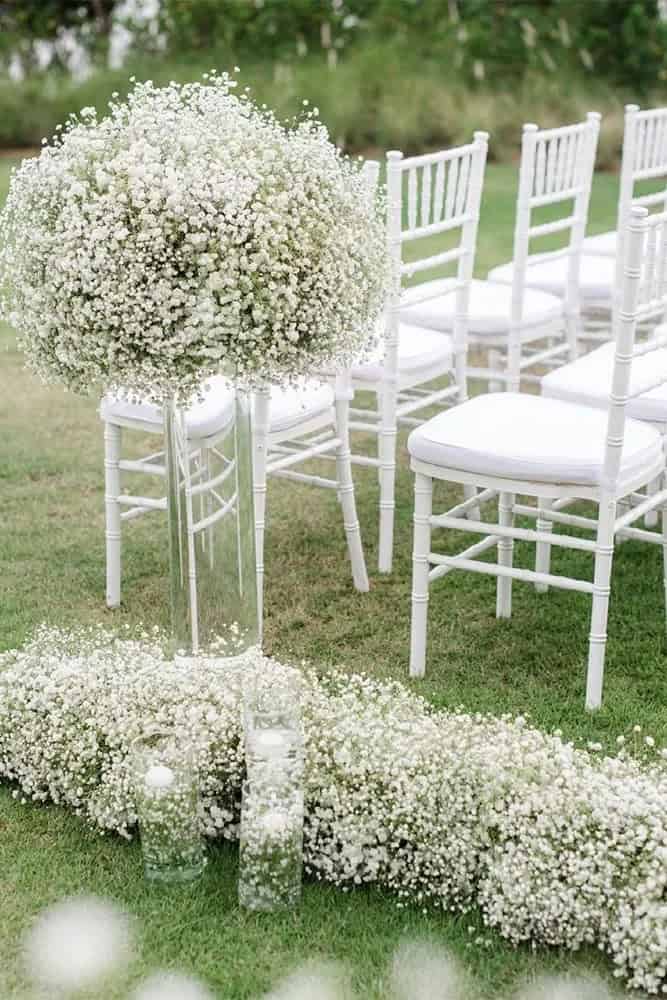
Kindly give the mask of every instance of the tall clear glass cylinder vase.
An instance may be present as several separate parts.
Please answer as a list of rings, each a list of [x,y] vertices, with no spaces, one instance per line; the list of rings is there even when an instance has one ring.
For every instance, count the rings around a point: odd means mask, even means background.
[[[248,393],[235,389],[233,404],[214,432],[203,438],[189,434],[187,413],[172,399],[165,404],[164,417],[171,590],[173,651],[220,657],[234,656],[259,643],[252,458],[251,401]]]

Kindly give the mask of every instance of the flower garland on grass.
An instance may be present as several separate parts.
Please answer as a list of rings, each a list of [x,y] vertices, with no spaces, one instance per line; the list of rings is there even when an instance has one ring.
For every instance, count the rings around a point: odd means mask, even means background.
[[[402,903],[429,904],[460,912],[479,904],[487,924],[513,943],[524,941],[576,949],[587,941],[606,951],[631,987],[667,993],[667,766],[657,750],[643,763],[622,750],[614,757],[601,757],[529,727],[523,719],[437,711],[399,684],[339,674],[322,679],[305,670],[302,687],[307,760],[306,865],[312,875],[343,887],[372,882],[395,891]],[[15,782],[25,798],[66,804],[98,828],[130,836],[135,822],[128,757],[129,743],[150,724],[177,727],[195,748],[202,784],[206,835],[236,838],[243,765],[240,706],[243,684],[253,672],[271,670],[278,681],[293,670],[253,652],[225,667],[202,660],[164,661],[158,636],[122,640],[95,628],[71,633],[43,628],[23,650],[0,655],[0,775]]]
[[[236,80],[211,72],[200,82],[156,88],[150,81],[136,84],[125,101],[111,100],[107,116],[99,119],[94,108],[83,108],[35,158],[26,159],[13,176],[0,223],[0,315],[15,327],[30,366],[47,381],[59,381],[75,391],[110,390],[160,401],[177,393],[187,399],[210,376],[220,372],[247,386],[291,382],[322,369],[347,366],[372,337],[383,306],[389,273],[382,205],[358,166],[339,154],[314,111],[286,127],[245,93],[235,95]]]

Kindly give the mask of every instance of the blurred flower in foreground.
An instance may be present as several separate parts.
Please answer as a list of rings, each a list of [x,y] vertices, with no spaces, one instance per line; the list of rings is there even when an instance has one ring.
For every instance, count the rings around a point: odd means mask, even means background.
[[[517,1000],[611,1000],[614,994],[602,980],[593,976],[553,976],[540,978],[533,983],[524,986],[517,995]]]
[[[329,962],[320,962],[306,964],[296,970],[280,983],[277,987],[264,997],[264,1000],[350,1000],[352,993],[348,975],[345,969],[337,963]]]
[[[174,972],[156,972],[143,982],[132,995],[131,1000],[214,1000],[213,995],[196,979]]]
[[[390,986],[389,995],[395,1000],[466,1000],[471,994],[464,974],[455,960],[444,950],[425,942],[406,942],[397,949],[394,955],[390,972]]]
[[[40,915],[24,938],[24,961],[31,980],[40,985],[65,992],[76,991],[96,985],[114,971],[127,967],[132,955],[132,937],[130,920],[125,913],[113,904],[94,897],[73,897],[65,900],[49,908]]]

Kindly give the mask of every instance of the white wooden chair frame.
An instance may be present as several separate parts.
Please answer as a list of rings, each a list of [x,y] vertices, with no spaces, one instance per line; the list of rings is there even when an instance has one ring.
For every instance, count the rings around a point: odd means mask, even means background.
[[[619,267],[618,276],[621,277],[623,254],[622,240],[626,230],[630,211],[633,206],[643,206],[649,208],[664,207],[664,191],[643,195],[635,195],[635,186],[643,181],[663,179],[667,182],[667,107],[640,110],[639,105],[627,104],[624,113],[624,130],[617,216],[617,236],[616,251],[587,247],[588,240],[584,240],[584,251],[587,255],[616,257]]]
[[[413,571],[410,675],[421,676],[425,670],[427,615],[430,583],[456,569],[497,576],[496,617],[510,617],[513,579],[590,593],[593,599],[587,674],[586,708],[597,709],[601,703],[611,571],[615,537],[621,535],[663,544],[665,597],[667,601],[667,488],[664,457],[622,482],[619,475],[637,317],[658,303],[663,304],[666,290],[667,237],[661,239],[660,270],[646,266],[644,284],[648,289],[643,307],[638,306],[640,263],[648,226],[645,209],[632,208],[625,247],[623,284],[601,485],[592,487],[551,484],[468,474],[457,469],[445,468],[412,459],[415,483]],[[595,556],[593,581],[554,575],[541,569],[531,570],[513,568],[513,546],[515,539],[585,551]],[[465,520],[465,502],[442,515],[432,514],[432,484],[435,479],[483,486],[482,498],[491,491],[499,494],[499,524]],[[596,539],[558,536],[537,526],[537,530],[514,527],[515,514],[536,516],[536,508],[516,503],[516,494],[536,496],[543,519],[593,529]],[[486,537],[456,556],[445,556],[430,552],[432,527],[441,527],[480,533]],[[587,519],[558,513],[559,505],[573,497],[598,504],[598,519]],[[631,527],[632,523],[654,508],[662,511],[662,535]],[[647,497],[636,492],[660,475],[663,489]],[[477,558],[482,552],[497,546],[497,563],[486,563]],[[635,349],[644,352],[666,344],[666,336]],[[633,503],[619,514],[616,507],[626,497]],[[667,219],[666,214],[659,223],[652,221],[655,232]]]
[[[416,426],[426,418],[415,415],[437,404],[463,401],[466,397],[466,344],[469,289],[472,276],[488,143],[488,133],[476,132],[470,144],[444,151],[407,158],[399,151],[388,151],[387,156],[387,241],[393,268],[393,279],[387,307],[382,375],[377,381],[351,378],[353,389],[374,393],[376,409],[351,408],[350,430],[374,434],[378,442],[377,457],[353,453],[353,463],[378,468],[380,489],[379,572],[388,573],[392,569],[395,507],[395,479],[398,424]],[[403,278],[455,264],[456,273],[447,294],[455,295],[455,316],[452,340],[452,359],[403,374],[399,372],[399,329]],[[403,261],[403,247],[406,243],[459,230],[459,244],[444,252],[430,255],[408,263]],[[443,388],[430,384],[443,377],[448,377],[451,383]],[[404,178],[407,178],[407,202],[404,225]],[[423,299],[412,299],[410,305],[436,296],[426,294]]]
[[[667,309],[667,228],[663,222],[667,217],[666,211],[650,216],[646,226],[646,242],[641,251],[644,263],[644,273],[638,295],[636,329],[646,335],[646,339],[634,347],[634,356],[646,354],[667,344],[667,335],[661,331],[651,336],[651,331],[664,320]],[[550,532],[554,523],[594,528],[596,523],[594,519],[566,513],[566,509],[577,502],[575,498],[563,497],[556,501],[539,504],[537,512],[539,530]],[[646,494],[635,494],[621,500],[618,507],[630,511],[642,506],[645,526],[654,527],[658,522],[658,510],[655,504],[647,504]],[[654,533],[630,526],[628,519],[626,528],[620,532],[621,540],[629,538],[656,543],[660,538]],[[536,569],[549,573],[551,546],[544,540],[536,546]],[[663,379],[658,377],[638,384],[627,398],[635,398],[663,384]],[[667,453],[667,422],[645,421],[662,433]],[[667,197],[665,191],[648,196],[650,206],[666,203]],[[662,476],[647,486],[647,493],[656,493],[661,489]],[[622,252],[629,230],[626,222],[625,232],[618,242]],[[630,205],[628,219],[635,208],[645,207],[647,202],[643,201],[638,205]],[[667,112],[665,118],[665,142],[667,142]],[[549,587],[540,584],[537,589],[545,592]],[[632,515],[632,522],[643,515]],[[618,301],[617,308],[622,309],[622,301]],[[535,516],[535,508],[530,508],[531,515]],[[621,283],[623,278],[623,267],[620,271]]]
[[[600,122],[600,114],[591,111],[582,122],[557,128],[540,130],[536,124],[528,123],[523,126],[521,157],[513,249],[512,298],[511,321],[504,368],[502,354],[492,352],[490,368],[469,368],[469,375],[493,380],[491,384],[504,383],[510,391],[519,391],[521,382],[539,382],[541,376],[528,369],[550,367],[562,363],[566,355],[571,361],[577,356],[580,319],[579,265],[587,221]],[[568,262],[566,286],[564,290],[562,323],[541,324],[530,331],[528,340],[524,315],[525,292],[530,288],[530,267],[539,263],[566,257]],[[569,240],[562,249],[530,255],[530,241],[553,234],[569,232]],[[533,224],[533,214],[546,206],[568,206],[572,201],[574,210],[549,223]],[[482,338],[470,338],[469,346],[485,343]],[[532,349],[530,345],[542,341],[548,346]]]
[[[334,405],[313,416],[306,416],[285,431],[270,433],[270,390],[257,393],[253,426],[253,462],[258,601],[261,628],[263,609],[264,546],[267,476],[274,476],[337,490],[341,503],[354,583],[357,590],[368,591],[369,587],[357,515],[351,470],[348,419],[350,391],[346,386],[346,377],[340,376],[336,382]],[[166,478],[165,451],[158,451],[142,459],[132,460],[121,458],[122,430],[127,429],[155,434],[163,431],[152,422],[118,417],[105,422],[105,490],[107,571],[106,602],[109,607],[118,607],[121,597],[121,523],[155,511],[167,512],[167,498],[123,494],[121,490],[121,472],[137,473]],[[185,478],[186,496],[191,499],[186,513],[189,553],[189,584],[192,607],[196,609],[196,589],[194,549],[198,536],[203,533],[202,544],[206,546],[205,533],[215,520],[234,510],[235,496],[216,505],[216,487],[234,471],[234,461],[227,461],[218,449],[235,427],[232,420],[220,432],[210,437],[186,440],[183,430],[177,431],[180,473]],[[293,467],[310,459],[335,455],[337,479],[330,479],[295,471]],[[208,474],[208,451],[215,451],[226,468],[212,479]],[[193,649],[198,649],[197,614],[191,616],[193,624]]]

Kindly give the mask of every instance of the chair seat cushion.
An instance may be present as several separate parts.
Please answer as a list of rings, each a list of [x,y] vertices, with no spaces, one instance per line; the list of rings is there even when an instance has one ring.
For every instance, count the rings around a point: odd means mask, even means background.
[[[545,375],[542,381],[542,394],[547,397],[560,399],[595,407],[604,407],[608,405],[613,371],[615,344],[607,343],[595,350]],[[667,423],[667,349],[658,349],[633,360],[631,370],[630,389],[631,393],[657,379],[664,377],[666,383],[628,400],[625,414],[639,420]]]
[[[334,392],[330,384],[314,380],[303,379],[297,386],[285,388],[271,387],[269,417],[270,423],[269,430],[271,434],[290,431],[298,425],[314,418],[332,408],[334,404]]]
[[[580,259],[580,292],[582,305],[593,304],[611,304],[612,292],[615,280],[615,259],[603,256],[583,255]],[[559,296],[564,296],[567,276],[567,257],[541,259],[537,255],[530,258],[526,273],[526,283],[530,287]],[[487,276],[490,281],[511,285],[513,279],[514,267],[513,261],[492,269]]]
[[[503,392],[481,395],[441,413],[413,431],[408,440],[408,449],[414,459],[433,465],[479,475],[540,483],[577,484],[596,487],[600,484],[604,458],[607,423],[607,411],[533,395]],[[621,466],[620,480],[628,480],[662,459],[662,440],[659,432],[647,424],[627,419]]]
[[[451,339],[447,334],[400,322],[399,327],[398,365],[399,375],[408,375],[436,366],[443,368],[452,368],[452,346]],[[352,378],[362,381],[377,382],[382,379],[384,352],[384,344],[381,340],[368,359],[353,365],[351,372]]]
[[[409,323],[435,330],[447,332],[453,329],[457,294],[446,291],[454,285],[454,278],[429,281],[406,290],[402,297],[401,318]],[[471,282],[468,315],[468,335],[493,336],[507,334],[510,327],[511,301],[511,288],[499,283],[475,279]],[[562,302],[558,297],[530,289],[526,291],[524,302],[524,327],[532,327],[558,320],[563,314]],[[418,301],[427,297],[426,301]]]
[[[186,411],[186,426],[188,437],[192,439],[208,438],[221,432],[230,422],[234,413],[234,394],[226,380],[219,375],[205,382],[203,401],[195,401]],[[106,395],[102,400],[100,406],[100,415],[102,420],[140,429],[153,429],[157,432],[162,432],[163,412],[160,406],[147,401],[129,402],[113,395]]]
[[[615,257],[617,249],[617,234],[615,230],[587,237],[583,240],[583,253],[588,254]]]

